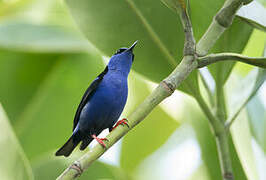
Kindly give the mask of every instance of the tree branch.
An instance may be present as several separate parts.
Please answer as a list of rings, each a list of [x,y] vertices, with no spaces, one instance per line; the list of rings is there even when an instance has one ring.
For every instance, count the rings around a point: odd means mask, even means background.
[[[226,180],[233,180],[234,178],[232,169],[232,164],[231,160],[229,144],[228,139],[228,133],[227,129],[224,128],[224,131],[223,131],[219,134],[216,136],[216,141],[217,147],[220,163],[220,164],[222,171],[223,179]]]
[[[183,54],[184,56],[189,55],[195,55],[195,51],[196,45],[193,33],[192,25],[188,14],[186,8],[186,6],[184,6],[181,8],[181,12],[179,11],[180,18],[183,26],[185,37],[184,47]]]
[[[204,56],[209,57],[203,60],[199,58],[199,67],[203,67],[204,65],[208,65],[207,61],[210,56],[206,56],[208,52],[213,46],[226,29],[231,25],[235,16],[237,10],[244,4],[248,4],[252,0],[226,0],[223,6],[216,15],[207,30],[196,45],[196,51],[198,56]],[[219,159],[221,164],[221,168],[224,180],[234,180],[233,173],[232,164],[229,151],[228,137],[228,133],[227,129],[225,125],[225,117],[226,119],[225,109],[217,109],[216,118],[212,120],[210,118],[209,120],[212,126],[214,132],[216,136],[216,142],[219,154]],[[216,99],[220,101],[217,105],[223,105],[221,99]],[[213,124],[217,125],[217,127],[214,127]],[[219,91],[222,93],[224,92]],[[216,121],[215,122],[210,121]]]
[[[266,57],[250,57],[235,53],[219,53],[217,54],[210,54],[206,56],[198,58],[198,68],[200,68],[220,61],[233,60],[239,61],[245,63],[263,68],[266,68]]]
[[[208,119],[211,126],[209,126],[213,129],[211,129],[214,135],[216,136],[222,132],[223,130],[223,124],[216,118],[218,117],[215,117],[211,110],[206,103],[202,97],[201,94],[199,94],[195,96],[195,98],[197,101],[197,102],[205,115],[206,115],[207,119]]]
[[[210,49],[216,42],[222,34],[232,23],[235,16],[237,10],[244,4],[251,2],[250,0],[226,0],[223,6],[216,15],[213,19],[212,23],[210,25],[207,30],[197,44],[196,49],[198,57],[199,56],[203,56],[207,55],[207,54]]]

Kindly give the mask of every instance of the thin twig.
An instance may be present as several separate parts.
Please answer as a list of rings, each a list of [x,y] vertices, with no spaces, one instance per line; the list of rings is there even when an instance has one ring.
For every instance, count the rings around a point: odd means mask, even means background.
[[[197,94],[199,95],[194,96],[203,112],[206,116],[210,123],[212,130],[213,134],[215,135],[220,134],[223,130],[223,124],[216,118],[211,110],[208,106],[207,103],[206,103],[201,95],[202,94]]]
[[[206,79],[200,70],[199,69],[199,74],[201,81],[202,79],[203,86],[204,86],[208,96],[209,101],[211,106],[214,106],[215,105],[214,98],[214,94],[211,89],[210,85],[208,84]]]
[[[263,68],[266,68],[266,57],[250,57],[235,53],[218,53],[216,54],[210,54],[206,56],[198,58],[198,68],[200,68],[211,64],[214,63],[221,61],[234,60],[239,61],[245,63]]]

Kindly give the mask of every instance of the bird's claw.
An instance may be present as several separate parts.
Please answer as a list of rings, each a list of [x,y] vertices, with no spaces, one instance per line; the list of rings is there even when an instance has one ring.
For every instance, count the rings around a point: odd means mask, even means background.
[[[122,118],[124,119],[117,121],[116,125],[111,129],[114,130],[117,126],[122,125],[124,126],[125,125],[129,128],[128,120],[126,118]]]
[[[106,138],[99,138],[95,135],[92,135],[92,139],[93,138],[101,145],[105,148],[106,148],[106,146],[104,142],[105,141],[110,141]]]

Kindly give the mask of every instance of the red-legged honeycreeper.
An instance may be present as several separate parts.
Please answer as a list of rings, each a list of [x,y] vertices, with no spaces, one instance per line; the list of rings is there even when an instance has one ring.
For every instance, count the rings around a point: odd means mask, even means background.
[[[72,136],[68,140],[56,153],[55,156],[60,156],[62,155],[66,157],[70,155],[76,146],[81,142],[80,150],[84,150],[90,143],[94,138],[101,144],[105,147],[104,140],[96,137],[104,130],[108,128],[111,132],[115,123],[118,119],[122,112],[126,103],[127,98],[128,94],[128,86],[127,81],[128,77],[134,57],[133,50],[138,41],[136,41],[131,47],[127,48],[120,48],[111,58],[108,64],[102,73],[93,81],[84,94],[76,112],[74,119],[74,123]],[[118,124],[127,124],[124,119],[116,123]]]

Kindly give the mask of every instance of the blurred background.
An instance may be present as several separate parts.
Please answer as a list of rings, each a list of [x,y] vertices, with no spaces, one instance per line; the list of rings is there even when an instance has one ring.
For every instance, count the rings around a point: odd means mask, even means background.
[[[86,0],[0,0],[0,169],[0,180],[38,179],[54,179],[60,175],[68,165],[85,153],[77,150],[68,158],[54,156],[55,152],[71,134],[74,115],[83,94],[90,83],[104,68],[110,57],[119,47],[128,46],[138,38],[139,42],[135,50],[135,59],[129,79],[129,96],[126,107],[121,117],[127,117],[151,92],[163,78],[167,76],[181,60],[184,39],[182,27],[176,15],[158,0],[115,1],[105,0],[100,1]],[[254,83],[264,71],[242,63],[221,62],[199,70],[206,81],[202,81],[198,72],[193,72],[175,93],[154,109],[148,117],[109,150],[82,175],[79,179],[128,179],[144,180],[148,179],[199,180],[220,179],[221,175],[215,141],[206,118],[197,104],[197,94],[201,93],[211,107],[213,102],[209,99],[204,84],[206,82],[213,93],[217,88],[224,88],[227,107],[229,112],[251,93],[256,93],[241,112],[231,128],[230,147],[236,179],[265,180],[266,176],[266,83],[256,92],[252,90]],[[266,23],[265,1],[260,0],[253,6],[241,11],[231,27],[223,34],[211,52],[220,52],[229,51],[257,57],[262,56],[266,37],[265,29]],[[222,5],[222,1],[217,0],[191,1],[190,12],[196,40],[200,38],[210,23],[213,16]],[[249,19],[250,12],[257,19],[257,23]],[[104,137],[108,132],[104,132],[100,135]]]

